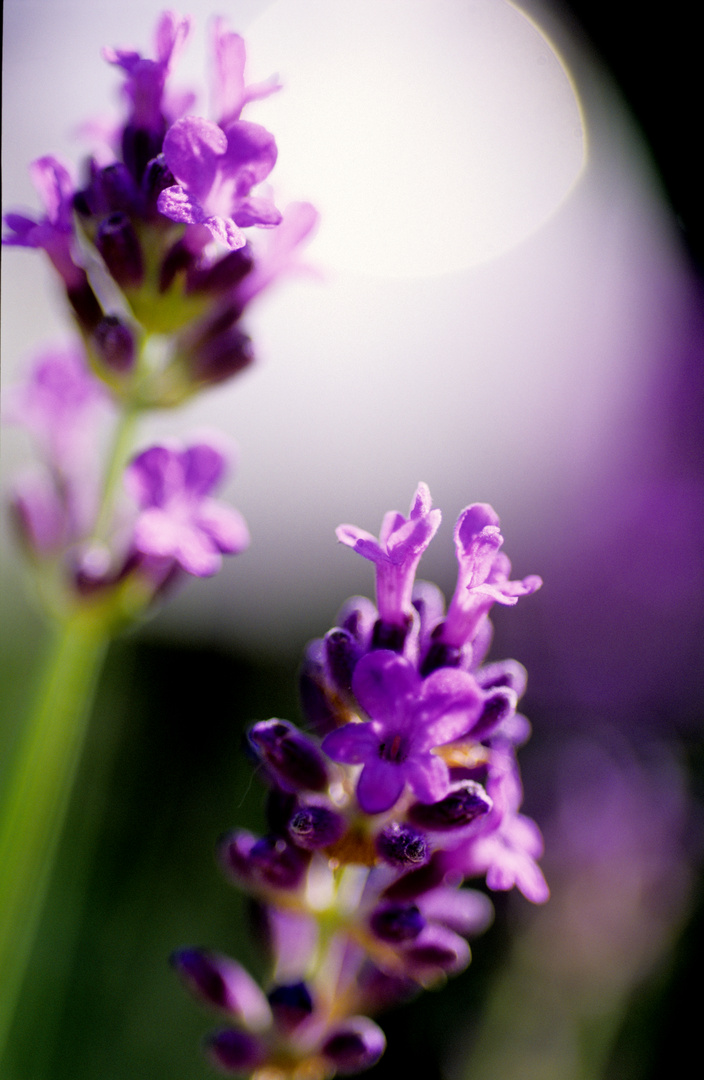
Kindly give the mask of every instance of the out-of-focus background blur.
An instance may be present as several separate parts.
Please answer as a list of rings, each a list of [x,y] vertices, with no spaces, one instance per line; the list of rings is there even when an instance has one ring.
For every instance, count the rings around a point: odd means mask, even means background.
[[[253,547],[210,581],[194,581],[150,623],[113,645],[99,692],[89,742],[17,1026],[12,1080],[194,1078],[210,1074],[197,1045],[210,1023],[176,983],[165,960],[178,945],[207,944],[257,966],[238,896],[219,877],[211,854],[217,835],[235,824],[260,825],[262,794],[240,752],[243,728],[251,720],[274,715],[298,719],[295,670],[305,641],[326,631],[347,595],[372,592],[371,567],[334,542],[334,526],[347,520],[375,532],[385,509],[407,507],[419,478],[427,481],[445,520],[420,572],[451,592],[454,575],[451,524],[468,501],[490,501],[499,513],[516,574],[541,573],[544,590],[497,615],[493,657],[516,656],[530,671],[525,707],[535,733],[522,755],[527,809],[544,828],[551,903],[537,911],[520,897],[498,896],[496,925],[476,944],[471,969],[444,989],[385,1019],[390,1049],[373,1074],[514,1080],[647,1080],[672,1067],[671,1049],[693,1038],[691,984],[701,958],[702,602],[704,598],[702,215],[693,181],[702,98],[689,5],[675,0],[654,24],[638,21],[624,1],[508,4],[502,0],[234,0],[224,6],[195,0],[196,31],[175,81],[204,86],[208,17],[220,12],[247,38],[253,79],[279,71],[285,89],[249,113],[275,133],[281,154],[271,181],[280,203],[303,197],[321,208],[321,227],[305,256],[311,270],[262,298],[248,321],[260,361],[246,376],[145,427],[140,441],[205,425],[223,427],[239,444],[238,472],[226,492],[251,525]],[[102,44],[150,48],[158,0],[5,0],[3,50],[3,208],[36,207],[26,164],[48,152],[80,163],[90,144],[76,129],[118,111],[117,74],[99,56]],[[67,321],[51,276],[38,253],[5,249],[2,270],[3,379],[7,384],[43,343],[67,336]],[[42,649],[42,630],[6,532],[2,537],[2,763],[9,756]],[[4,489],[30,452],[20,432],[5,429]]]

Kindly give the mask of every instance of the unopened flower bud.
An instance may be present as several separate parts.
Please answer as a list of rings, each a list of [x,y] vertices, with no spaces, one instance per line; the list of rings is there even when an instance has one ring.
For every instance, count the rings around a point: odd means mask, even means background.
[[[206,1046],[210,1057],[215,1065],[226,1072],[237,1073],[250,1073],[265,1061],[266,1051],[261,1041],[254,1036],[245,1032],[232,1029],[226,1029],[213,1033],[206,1041]]]
[[[96,234],[96,246],[113,278],[122,287],[130,287],[139,285],[143,279],[144,271],[143,256],[137,235],[132,224],[126,214],[117,211],[101,222]]]
[[[309,804],[299,807],[291,818],[288,828],[289,834],[295,845],[310,851],[321,849],[337,842],[342,836],[345,830],[345,819],[337,812],[325,806]]]
[[[432,831],[442,831],[461,828],[487,813],[492,807],[492,800],[480,784],[472,780],[465,780],[448,794],[445,798],[433,804],[414,803],[409,810],[409,817],[414,824]]]
[[[250,741],[261,758],[274,775],[277,783],[287,791],[297,791],[301,790],[322,791],[328,784],[328,771],[324,756],[314,741],[295,728],[292,724],[276,719],[256,723],[249,733]]]
[[[361,1016],[351,1018],[330,1034],[322,1047],[322,1052],[336,1067],[337,1071],[345,1076],[366,1070],[377,1062],[385,1050],[386,1040],[383,1031],[369,1018]]]
[[[377,837],[376,842],[377,851],[384,860],[392,866],[408,868],[420,866],[426,862],[429,856],[427,840],[419,831],[409,826],[393,822],[383,828]]]
[[[133,333],[129,326],[116,315],[105,315],[94,331],[93,340],[96,351],[102,363],[112,371],[121,374],[129,372],[134,366],[136,351],[136,347]]]
[[[297,982],[292,984],[277,986],[268,994],[268,1000],[278,1027],[286,1031],[292,1031],[313,1013],[313,1002],[309,990],[304,982]]]

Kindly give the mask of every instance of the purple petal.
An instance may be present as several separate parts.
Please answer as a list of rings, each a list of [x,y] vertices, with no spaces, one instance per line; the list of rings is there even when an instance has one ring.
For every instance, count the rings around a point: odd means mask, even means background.
[[[195,199],[180,185],[174,185],[160,192],[157,202],[157,208],[161,214],[178,223],[193,224],[202,224],[206,216],[199,202]]]
[[[483,696],[473,676],[463,670],[443,668],[432,672],[425,680],[413,713],[419,730],[413,744],[419,749],[429,749],[449,743],[469,732],[479,716],[483,706]]]
[[[357,664],[353,678],[353,692],[364,709],[373,719],[401,730],[407,728],[409,721],[408,699],[418,694],[421,684],[420,678],[409,661],[390,650],[377,650],[366,655]]]
[[[350,547],[372,561],[376,562],[387,557],[378,540],[369,533],[352,525],[344,524],[337,527],[335,531],[338,541]]]
[[[207,533],[221,552],[227,554],[236,554],[246,550],[250,542],[250,535],[246,522],[240,513],[235,509],[208,498],[201,506],[196,517],[197,527]]]
[[[275,165],[278,153],[274,137],[263,126],[245,121],[237,121],[227,127],[226,138],[227,148],[222,164],[223,173],[230,177],[238,176],[238,186],[237,195],[241,197],[249,194],[250,189],[260,183],[267,177]]]
[[[209,230],[213,237],[231,250],[238,250],[246,244],[246,239],[235,220],[217,215],[202,218],[202,222]]]
[[[227,1029],[215,1033],[208,1038],[209,1055],[215,1065],[226,1072],[237,1073],[250,1073],[266,1060],[266,1049],[259,1039],[247,1033],[231,1029]]]
[[[201,442],[186,448],[182,455],[184,478],[184,488],[195,496],[201,498],[209,494],[221,479],[224,473],[226,464],[225,456],[216,447],[209,443]]]
[[[189,189],[192,197],[201,201],[208,193],[212,187],[220,162],[228,147],[228,138],[218,125],[199,117],[189,116],[176,121],[168,131],[164,139],[163,152],[168,166],[175,177]]]
[[[405,772],[399,766],[377,758],[369,760],[364,766],[357,785],[356,794],[360,806],[366,813],[371,814],[381,813],[391,809],[401,795],[405,785]]]
[[[266,997],[255,981],[243,967],[228,957],[201,949],[183,949],[173,954],[171,958],[172,963],[192,993],[208,1004],[223,1011],[240,1020],[251,1030],[260,1031],[269,1026],[272,1020],[272,1014]]]
[[[184,526],[180,533],[177,545],[173,554],[182,567],[189,573],[198,577],[210,577],[219,571],[222,565],[222,558],[220,553],[209,538],[195,527]]]
[[[282,214],[276,207],[271,199],[250,197],[239,202],[233,218],[240,228],[255,226],[270,228],[277,226],[282,221]]]
[[[220,17],[215,19],[213,31],[214,71],[214,98],[219,123],[224,124],[238,118],[245,100],[244,89],[245,43],[241,36],[225,29],[226,24],[224,18]]]
[[[375,731],[372,723],[349,723],[329,733],[322,742],[322,750],[333,760],[346,764],[361,764],[378,755],[379,747],[379,738]]]
[[[416,757],[409,760],[406,764],[404,770],[406,779],[417,797],[423,803],[434,803],[446,797],[450,786],[448,767],[442,759],[435,755],[429,754],[422,757]]]
[[[384,1052],[386,1041],[383,1031],[369,1018],[361,1016],[348,1018],[328,1036],[322,1047],[322,1052],[335,1066],[338,1072],[344,1075],[357,1073],[368,1069],[377,1062]]]

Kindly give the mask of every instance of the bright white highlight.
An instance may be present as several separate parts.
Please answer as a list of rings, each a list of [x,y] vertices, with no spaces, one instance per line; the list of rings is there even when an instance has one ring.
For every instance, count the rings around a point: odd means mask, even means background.
[[[286,90],[265,103],[257,114],[276,135],[280,151],[276,185],[286,182],[293,193],[314,192],[325,226],[315,244],[316,257],[333,268],[393,277],[423,277],[473,266],[503,253],[537,230],[562,203],[582,170],[584,159],[583,126],[574,88],[556,52],[534,24],[505,0],[276,0],[247,31],[248,52],[257,77],[278,70]]]

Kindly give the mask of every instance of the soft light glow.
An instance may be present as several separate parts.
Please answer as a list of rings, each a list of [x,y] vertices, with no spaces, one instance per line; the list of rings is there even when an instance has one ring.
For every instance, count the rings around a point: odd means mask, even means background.
[[[421,277],[462,269],[493,258],[521,242],[547,220],[564,199],[582,170],[584,159],[583,126],[574,87],[552,45],[526,16],[504,0],[377,0],[275,0],[247,31],[249,55],[262,74],[278,70],[286,91],[265,103],[267,125],[276,132],[280,153],[276,184],[286,177],[293,191],[314,191],[325,222],[315,253],[332,267],[384,276]]]

